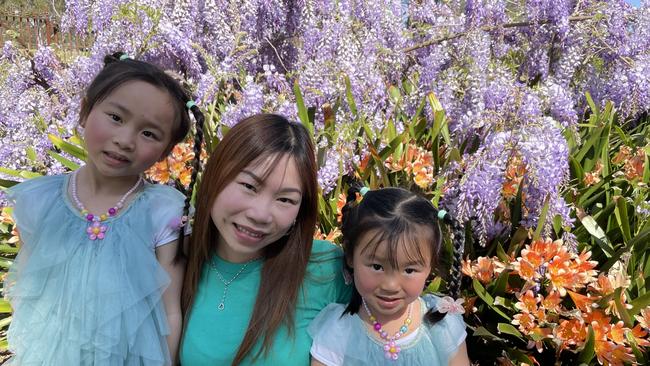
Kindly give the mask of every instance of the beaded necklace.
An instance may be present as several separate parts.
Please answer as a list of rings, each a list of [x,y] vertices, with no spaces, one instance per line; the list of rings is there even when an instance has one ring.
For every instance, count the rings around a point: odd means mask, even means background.
[[[370,311],[370,310],[366,303],[365,299],[362,299],[362,303],[369,318],[373,325],[374,330],[377,331],[381,338],[386,341],[383,347],[385,357],[388,359],[397,360],[401,350],[400,346],[396,344],[396,340],[400,338],[408,331],[408,328],[411,323],[411,311],[412,303],[409,304],[407,310],[407,317],[397,333],[391,337],[389,337],[387,332],[382,329],[382,324],[377,321]]]
[[[104,238],[108,229],[107,226],[102,224],[102,222],[113,216],[117,215],[118,211],[123,208],[124,200],[136,190],[143,180],[140,176],[136,182],[120,199],[115,206],[108,209],[107,213],[99,215],[94,215],[88,211],[80,200],[77,193],[77,178],[78,170],[75,170],[71,179],[71,193],[74,201],[81,214],[90,223],[86,230],[89,239],[93,241],[105,239]]]

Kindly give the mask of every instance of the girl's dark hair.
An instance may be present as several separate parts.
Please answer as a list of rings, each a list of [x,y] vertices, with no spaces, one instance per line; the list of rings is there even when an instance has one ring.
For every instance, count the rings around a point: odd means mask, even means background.
[[[80,121],[85,120],[95,105],[100,103],[116,89],[125,83],[132,81],[142,81],[164,90],[168,92],[172,98],[176,114],[175,127],[170,142],[163,155],[164,156],[170,153],[173,147],[184,139],[190,130],[191,124],[187,106],[187,102],[191,100],[190,96],[178,81],[158,67],[150,63],[129,58],[123,52],[119,52],[105,56],[103,68],[96,76],[86,90],[79,116]],[[183,210],[183,217],[188,215],[193,189],[200,166],[200,154],[203,137],[203,128],[204,118],[202,113],[196,105],[192,105],[189,109],[192,113],[196,122],[196,132],[194,138],[194,150],[193,171]],[[181,229],[179,233],[179,247],[182,247],[185,231]]]
[[[438,215],[439,211],[425,198],[405,189],[391,187],[368,191],[363,196],[360,203],[356,201],[361,192],[361,186],[353,183],[347,192],[346,203],[342,210],[342,221],[343,247],[347,271],[353,271],[347,263],[352,263],[355,248],[366,234],[375,232],[369,243],[376,249],[379,244],[387,244],[387,259],[392,266],[397,267],[397,252],[400,245],[407,244],[406,255],[423,258],[419,245],[422,239],[420,228],[428,228],[432,237],[428,237],[431,251],[431,261],[430,266],[433,272],[438,266],[438,258],[441,251],[442,241]],[[460,268],[464,246],[464,229],[446,212],[441,220],[452,227],[453,235],[453,260],[448,281],[448,291],[453,298],[459,297],[461,273]],[[351,299],[346,308],[345,313],[354,314],[358,312],[363,300],[354,286]],[[425,314],[425,321],[432,324],[443,318],[445,314],[432,309]]]
[[[253,350],[255,345],[261,340],[262,346],[253,358],[267,352],[273,343],[273,337],[282,323],[286,325],[290,335],[295,334],[293,321],[299,290],[303,281],[310,256],[317,217],[318,190],[314,147],[310,134],[303,125],[289,121],[282,116],[270,114],[257,114],[241,121],[228,131],[209,157],[199,190],[194,222],[190,243],[187,247],[187,263],[181,299],[181,305],[186,321],[190,314],[203,269],[216,253],[219,233],[211,218],[212,207],[217,197],[230,182],[247,166],[270,159],[274,161],[264,176],[268,175],[279,160],[288,155],[294,162],[299,172],[303,194],[300,207],[292,230],[285,236],[264,248],[261,280],[248,328],[233,360],[233,365],[240,365]]]

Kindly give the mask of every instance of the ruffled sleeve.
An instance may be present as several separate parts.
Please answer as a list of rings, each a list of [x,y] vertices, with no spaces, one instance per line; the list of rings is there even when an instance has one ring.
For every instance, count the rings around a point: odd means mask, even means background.
[[[428,330],[436,345],[439,351],[441,358],[449,360],[456,352],[465,339],[467,334],[465,328],[466,327],[463,319],[460,314],[446,314],[441,320],[436,323]],[[440,298],[434,295],[429,294],[422,297],[428,309],[435,309]]]
[[[153,244],[153,248],[172,242],[178,239],[178,231],[180,227],[184,204],[185,196],[177,190],[171,187],[163,185],[147,185],[147,193],[152,199],[148,201],[151,206],[149,212],[156,228],[154,233]],[[187,236],[191,232],[189,225],[185,225],[185,232]]]
[[[49,210],[45,209],[50,206],[62,193],[62,185],[65,177],[60,175],[58,176],[48,176],[36,178],[23,182],[8,189],[6,193],[10,204],[13,208],[13,217],[20,234],[22,245],[31,243],[33,237],[38,230],[38,223],[41,222],[41,217]]]
[[[344,359],[345,351],[349,343],[348,339],[351,333],[350,331],[351,325],[349,316],[340,317],[346,307],[341,304],[328,304],[310,324],[308,330],[309,335],[313,338],[313,342],[310,351],[313,358],[328,366],[343,365]]]

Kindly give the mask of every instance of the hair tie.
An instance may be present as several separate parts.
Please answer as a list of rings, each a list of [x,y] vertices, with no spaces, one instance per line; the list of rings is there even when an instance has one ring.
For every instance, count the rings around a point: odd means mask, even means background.
[[[125,61],[123,60],[132,59],[128,56],[130,55],[125,54],[122,54],[119,58],[120,61]]]
[[[444,220],[445,216],[447,215],[447,211],[440,209],[442,210],[439,210],[437,215],[440,220]]]
[[[190,100],[186,102],[186,107],[189,111],[193,106],[196,106],[196,103],[192,100]]]
[[[365,187],[360,188],[359,193],[362,195],[360,196],[365,196],[366,193],[370,191],[370,188],[363,186]]]

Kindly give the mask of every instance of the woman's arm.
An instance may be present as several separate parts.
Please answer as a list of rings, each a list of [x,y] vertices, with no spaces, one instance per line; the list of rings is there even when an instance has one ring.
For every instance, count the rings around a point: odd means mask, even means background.
[[[452,357],[449,362],[449,366],[469,366],[470,364],[467,352],[467,350],[465,342],[463,342],[459,347],[455,354]]]
[[[177,355],[182,327],[182,317],[180,303],[180,299],[185,267],[185,261],[176,263],[175,264],[174,260],[179,242],[175,241],[155,248],[156,256],[160,264],[167,272],[171,279],[171,283],[163,294],[163,300],[170,332],[167,338],[168,345],[173,366],[177,364]]]

